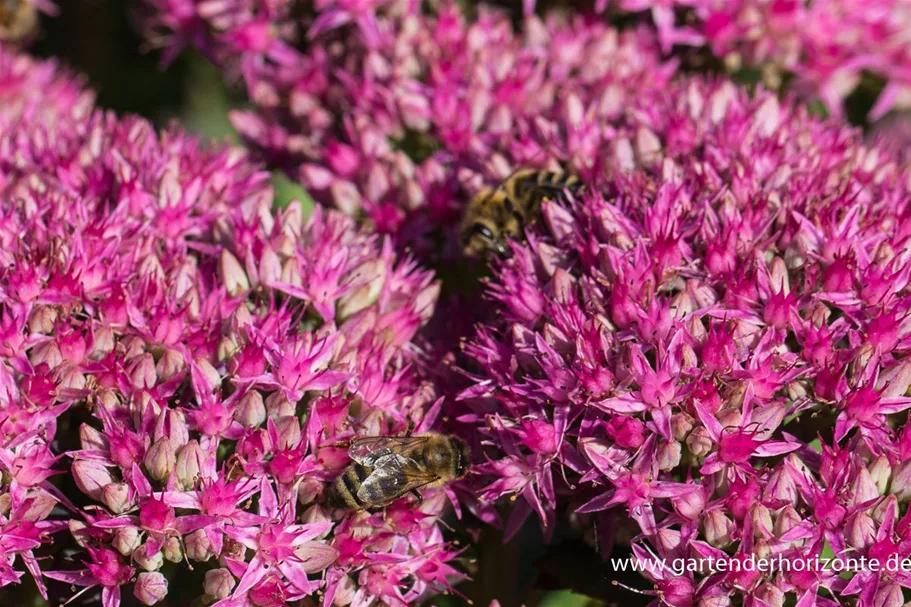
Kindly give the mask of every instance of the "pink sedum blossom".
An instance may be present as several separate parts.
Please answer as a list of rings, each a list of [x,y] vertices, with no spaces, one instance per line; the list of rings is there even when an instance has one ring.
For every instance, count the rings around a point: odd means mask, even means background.
[[[762,91],[752,97],[728,83],[684,79],[663,91],[645,92],[633,101],[594,160],[598,174],[579,166],[590,187],[571,201],[545,202],[541,222],[528,228],[526,242],[512,244],[510,257],[496,261],[486,289],[491,314],[464,348],[461,364],[469,382],[458,397],[463,407],[456,419],[481,434],[476,449],[487,449],[475,509],[482,513],[503,496],[516,501],[505,528],[511,535],[528,516],[538,516],[547,534],[555,530],[560,512],[571,511],[589,539],[605,546],[616,539],[603,530],[631,525],[636,558],[686,558],[815,557],[828,547],[835,553],[884,557],[909,547],[907,469],[911,375],[907,314],[911,190],[903,160],[886,148],[865,144],[857,132],[812,117],[804,110]],[[901,570],[842,577],[830,570],[807,573],[648,574],[656,596],[666,605],[834,604],[856,596],[859,605],[879,605],[911,582]],[[575,126],[582,131],[596,129],[592,113]],[[566,139],[564,149],[571,158],[577,144]]]
[[[911,42],[907,34],[911,25],[911,5],[905,0],[878,0],[872,3],[853,0],[814,0],[806,2],[746,0],[598,0],[595,7],[599,12],[608,7],[624,13],[647,16],[656,30],[663,53],[670,53],[674,47],[705,47],[730,70],[735,72],[744,67],[760,70],[766,85],[778,89],[787,79],[794,78],[788,87],[807,101],[820,100],[831,114],[842,117],[845,99],[858,89],[866,72],[884,83],[870,114],[871,119],[878,119],[892,109],[908,109],[911,105],[911,76],[906,68],[911,58]]]
[[[243,84],[254,108],[232,114],[232,122],[245,141],[271,163],[302,183],[318,200],[351,215],[365,215],[378,232],[392,234],[398,247],[409,247],[422,257],[451,258],[459,253],[455,230],[466,200],[480,187],[479,170],[505,178],[511,161],[543,163],[555,150],[537,135],[578,119],[582,107],[588,107],[606,121],[621,115],[624,97],[640,86],[662,86],[676,70],[675,62],[661,63],[656,39],[643,28],[621,32],[597,20],[577,15],[527,18],[516,31],[506,12],[481,5],[471,17],[454,2],[430,3],[408,0],[315,3],[312,16],[299,16],[288,2],[211,3],[188,0],[150,0],[149,37],[167,47],[166,59],[186,43],[197,47]],[[594,142],[590,134],[573,132],[571,137]]]
[[[434,388],[424,377],[416,335],[432,315],[440,287],[431,273],[395,253],[390,243],[337,212],[318,209],[305,219],[299,202],[275,213],[269,177],[235,148],[205,145],[175,128],[159,133],[146,121],[95,110],[69,77],[53,78],[55,66],[0,50],[0,69],[9,73],[0,88],[0,342],[0,585],[18,582],[27,569],[45,593],[42,576],[80,588],[86,598],[113,607],[130,593],[145,605],[160,602],[175,585],[162,568],[167,560],[179,570],[207,560],[218,564],[222,577],[187,593],[224,605],[277,605],[336,589],[343,577],[362,602],[407,595],[409,602],[440,591],[461,577],[449,563],[456,558],[436,524],[447,503],[441,491],[418,507],[408,500],[397,506],[401,522],[359,529],[358,541],[371,542],[378,559],[338,562],[355,514],[324,507],[328,487],[349,462],[339,443],[360,435],[403,434],[410,428],[430,429],[440,409]],[[80,549],[48,568],[32,552],[56,533],[62,545],[67,527]],[[64,453],[56,433],[58,420],[76,413],[87,421],[77,428],[80,448]],[[83,495],[64,497],[48,481],[59,473],[69,474]],[[71,103],[42,107],[34,91],[40,87],[59,91]]]

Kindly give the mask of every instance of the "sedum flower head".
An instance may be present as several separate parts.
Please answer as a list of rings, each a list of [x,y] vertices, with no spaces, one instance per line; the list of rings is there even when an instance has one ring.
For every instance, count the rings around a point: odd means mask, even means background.
[[[0,88],[0,166],[0,497],[0,585],[17,582],[25,572],[62,581],[113,607],[130,591],[143,604],[159,603],[193,562],[214,562],[221,573],[193,592],[207,602],[223,605],[281,604],[344,586],[367,602],[406,594],[412,600],[447,588],[458,576],[448,563],[455,558],[436,523],[446,504],[445,495],[430,495],[419,511],[410,501],[395,506],[402,522],[362,526],[352,541],[349,529],[359,515],[325,508],[327,488],[349,462],[339,443],[360,435],[397,434],[435,424],[434,391],[423,378],[414,337],[432,314],[439,288],[431,273],[395,253],[389,243],[338,212],[316,210],[306,219],[298,202],[275,214],[267,176],[238,149],[205,145],[177,129],[158,132],[145,120],[62,105],[56,113],[36,100],[36,86],[73,88],[71,100],[86,99],[70,81],[49,78],[55,66],[0,51],[0,69],[9,69],[20,92]],[[67,527],[81,550],[55,571],[46,571],[31,551]],[[353,540],[400,564],[392,568],[384,559],[339,561],[339,555]],[[61,417],[78,429],[80,448],[64,453],[55,430]],[[71,475],[82,496],[62,497],[47,479],[61,471]],[[68,520],[46,520],[57,502]]]
[[[849,0],[832,0],[824,2],[766,2],[762,0],[657,0],[619,0],[610,6],[624,13],[642,15],[653,25],[664,53],[670,53],[675,46],[704,47],[732,73],[745,68],[758,70],[765,85],[777,89],[789,80],[788,86],[806,100],[822,102],[832,115],[843,116],[845,98],[876,80],[884,82],[869,116],[875,120],[894,108],[907,109],[911,103],[911,81],[904,67],[911,56],[907,33],[911,23],[911,11],[905,0],[879,0],[871,4]],[[600,0],[594,6],[599,13],[607,8],[608,2]],[[525,7],[533,8],[536,3],[532,0]]]
[[[429,3],[406,1],[317,2],[312,17],[300,17],[288,4],[210,3],[151,0],[150,37],[167,45],[170,54],[185,43],[198,47],[230,74],[241,79],[254,109],[233,113],[232,122],[247,144],[301,183],[320,201],[351,215],[365,214],[378,232],[396,235],[397,244],[410,246],[420,255],[451,257],[459,250],[454,232],[466,200],[483,185],[479,172],[490,178],[506,178],[511,162],[543,164],[558,149],[536,136],[555,122],[577,120],[582,107],[589,107],[606,121],[623,113],[622,102],[631,89],[647,85],[661,86],[675,70],[675,63],[661,64],[656,39],[642,28],[621,33],[601,22],[579,16],[526,19],[515,29],[507,13],[482,6],[471,17],[455,2]],[[572,133],[572,138],[592,142],[591,133]]]
[[[694,79],[639,96],[598,146],[587,192],[567,202],[545,202],[542,220],[496,264],[486,292],[492,314],[465,346],[462,366],[472,385],[463,388],[460,421],[474,424],[487,455],[478,509],[506,495],[517,501],[506,530],[516,530],[527,516],[536,516],[550,533],[566,509],[582,515],[591,538],[617,517],[631,525],[636,557],[743,559],[781,554],[791,559],[816,557],[828,546],[837,554],[887,555],[910,538],[898,519],[909,496],[902,463],[907,456],[910,363],[907,358],[909,187],[899,159],[886,149],[864,144],[858,133],[809,116],[806,111],[763,92],[752,97],[727,83]],[[649,573],[657,595],[670,605],[725,604],[761,594],[777,602],[815,601],[816,597],[893,596],[893,585],[909,586],[905,573],[856,575],[848,580],[829,570],[806,575],[739,571],[722,575]],[[596,121],[589,112],[575,128],[594,129]],[[582,144],[563,140],[570,155]]]

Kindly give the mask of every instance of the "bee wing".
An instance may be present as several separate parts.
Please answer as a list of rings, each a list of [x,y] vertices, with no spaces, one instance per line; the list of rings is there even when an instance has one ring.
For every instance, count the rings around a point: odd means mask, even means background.
[[[390,502],[411,490],[438,480],[438,476],[429,472],[412,460],[395,453],[391,453],[380,458],[376,461],[374,470],[363,482],[357,491],[357,497],[360,502],[381,506]]]
[[[349,447],[348,454],[351,459],[362,465],[370,467],[377,467],[376,461],[381,458],[397,452],[407,452],[421,447],[428,437],[373,436],[354,440]]]

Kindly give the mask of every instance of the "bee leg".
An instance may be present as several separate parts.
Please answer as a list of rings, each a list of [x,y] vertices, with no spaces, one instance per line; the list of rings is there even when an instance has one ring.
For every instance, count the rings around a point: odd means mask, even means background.
[[[414,496],[419,506],[423,503],[424,499],[422,495],[415,489],[413,489],[410,493]]]

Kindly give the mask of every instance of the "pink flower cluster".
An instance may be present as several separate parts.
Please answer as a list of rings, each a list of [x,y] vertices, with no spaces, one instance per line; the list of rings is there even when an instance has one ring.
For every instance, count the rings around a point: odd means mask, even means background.
[[[597,19],[575,16],[526,19],[517,34],[507,13],[480,6],[472,18],[453,2],[442,2],[431,8],[413,0],[315,2],[315,14],[301,16],[290,2],[205,2],[190,0],[151,0],[150,38],[168,45],[172,52],[184,44],[194,45],[241,80],[255,109],[233,113],[232,122],[243,138],[270,162],[303,183],[316,198],[351,215],[364,214],[378,232],[391,234],[420,254],[452,256],[459,250],[453,232],[469,195],[480,186],[479,171],[504,176],[510,164],[544,160],[560,152],[549,148],[540,135],[572,130],[582,107],[591,108],[609,131],[609,122],[622,114],[627,96],[637,87],[662,86],[675,71],[675,64],[661,65],[656,39],[643,28],[622,33]],[[516,157],[503,158],[506,149]]]
[[[715,56],[725,61],[733,70],[742,66],[762,68],[767,84],[782,82],[788,75],[796,78],[791,88],[807,99],[821,99],[831,114],[841,116],[844,99],[857,88],[865,71],[885,80],[886,84],[870,114],[871,118],[877,119],[893,108],[908,108],[911,104],[911,37],[911,4],[905,0],[876,0],[872,2],[853,0],[818,0],[807,2],[787,0],[618,0],[612,5],[620,10],[635,13],[647,11],[656,27],[664,51],[669,52],[674,45],[707,46]],[[601,0],[599,8],[606,8],[608,2]]]
[[[268,177],[235,148],[207,148],[177,129],[159,133],[145,120],[91,110],[91,99],[66,76],[53,76],[54,66],[0,51],[0,490],[0,586],[17,582],[27,568],[46,597],[45,577],[99,593],[105,607],[117,606],[125,589],[150,606],[168,595],[165,561],[205,572],[204,588],[187,590],[220,607],[274,607],[320,593],[327,605],[409,604],[460,579],[450,562],[456,557],[436,523],[448,500],[444,492],[431,493],[420,507],[405,499],[382,514],[349,513],[324,507],[328,485],[349,462],[342,442],[359,435],[398,434],[432,427],[439,407],[433,388],[422,378],[414,336],[432,315],[440,287],[430,273],[395,255],[390,245],[339,213],[315,211],[305,222],[298,202],[273,215]],[[40,566],[33,551],[53,535],[54,544],[67,545],[66,533],[80,550]],[[48,478],[62,471],[80,491],[64,495]]]
[[[567,510],[607,547],[618,538],[631,537],[637,558],[745,560],[755,557],[811,558],[832,555],[886,558],[911,552],[911,426],[907,425],[911,379],[909,304],[911,197],[907,176],[887,151],[864,145],[858,132],[818,120],[765,92],[752,97],[730,82],[681,81],[663,91],[643,90],[616,125],[614,140],[599,147],[604,173],[589,180],[588,192],[567,203],[546,202],[541,225],[529,230],[527,243],[513,243],[511,257],[497,263],[487,287],[492,316],[464,348],[463,366],[472,383],[459,396],[463,408],[457,420],[480,431],[488,460],[476,470],[487,477],[479,494],[483,504],[509,495],[516,503],[506,527],[509,535],[534,514],[550,533]],[[796,571],[653,572],[648,575],[661,602],[676,607],[835,605],[854,599],[860,607],[900,607],[911,577],[904,571],[858,572]],[[593,112],[587,111],[577,130],[598,128]]]

